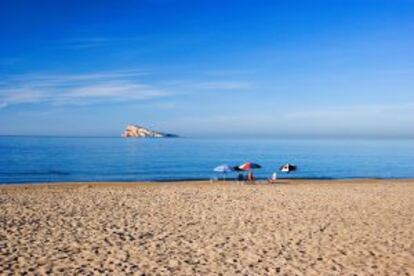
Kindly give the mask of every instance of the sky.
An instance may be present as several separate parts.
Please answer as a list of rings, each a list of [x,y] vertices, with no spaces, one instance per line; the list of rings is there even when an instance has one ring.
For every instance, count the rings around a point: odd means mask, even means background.
[[[405,138],[414,139],[414,0],[302,1],[247,1],[243,0],[211,1],[148,0],[134,1],[28,1],[2,0],[0,6],[0,135],[118,136],[129,122],[189,137],[280,137]]]

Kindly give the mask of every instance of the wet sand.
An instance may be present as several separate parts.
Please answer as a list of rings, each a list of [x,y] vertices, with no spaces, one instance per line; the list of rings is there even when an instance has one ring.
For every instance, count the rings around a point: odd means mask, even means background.
[[[279,185],[243,185],[232,183],[187,182],[183,183],[90,183],[13,186],[5,185],[0,187],[0,275],[23,273],[65,275],[82,274],[181,275],[234,274],[257,275],[382,275],[414,275],[414,180],[293,181],[281,180]]]

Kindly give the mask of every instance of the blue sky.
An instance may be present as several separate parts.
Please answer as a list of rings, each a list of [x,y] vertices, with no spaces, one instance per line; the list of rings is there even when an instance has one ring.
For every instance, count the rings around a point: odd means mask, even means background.
[[[127,123],[134,123],[187,136],[260,137],[414,137],[414,1],[333,1],[191,1],[157,0],[135,1],[4,1],[0,2],[0,135],[93,135],[118,136]]]

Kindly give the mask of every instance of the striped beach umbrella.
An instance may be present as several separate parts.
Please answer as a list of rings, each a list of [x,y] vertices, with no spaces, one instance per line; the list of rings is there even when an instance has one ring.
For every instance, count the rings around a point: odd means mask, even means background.
[[[239,169],[245,171],[249,171],[255,169],[260,169],[262,166],[256,163],[248,162],[243,164],[238,167]]]

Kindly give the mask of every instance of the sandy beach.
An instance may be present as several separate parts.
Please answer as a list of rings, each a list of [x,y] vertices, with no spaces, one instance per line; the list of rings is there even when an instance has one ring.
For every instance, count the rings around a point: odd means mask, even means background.
[[[281,180],[279,185],[242,185],[234,183],[183,182],[177,183],[84,183],[12,186],[3,184],[0,189],[0,275],[6,275],[19,273],[66,275],[80,274],[143,275],[232,275],[236,274],[253,275],[390,275],[414,275],[414,180],[293,181]]]

